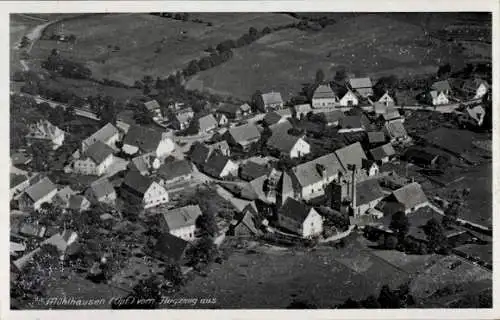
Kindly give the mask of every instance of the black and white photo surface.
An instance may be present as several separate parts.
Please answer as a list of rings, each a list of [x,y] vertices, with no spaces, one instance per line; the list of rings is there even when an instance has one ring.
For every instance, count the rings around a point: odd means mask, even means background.
[[[10,13],[10,227],[10,308],[19,310],[90,309],[338,309],[492,308],[493,283],[492,100],[492,14],[488,12],[312,12],[186,12],[169,12],[94,13]]]

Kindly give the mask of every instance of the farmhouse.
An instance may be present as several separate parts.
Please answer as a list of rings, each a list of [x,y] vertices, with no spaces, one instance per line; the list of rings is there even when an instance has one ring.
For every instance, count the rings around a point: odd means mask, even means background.
[[[246,116],[250,115],[252,112],[252,110],[249,104],[247,103],[244,104],[239,107],[239,108],[241,112],[241,116],[245,117]]]
[[[327,126],[331,126],[335,127],[339,126],[340,121],[345,117],[345,114],[341,111],[337,110],[333,110],[333,111],[324,112],[323,114],[324,116],[325,122]]]
[[[407,185],[392,192],[391,194],[381,201],[377,207],[377,209],[381,211],[386,215],[392,215],[397,212],[403,212],[406,214],[408,214],[429,205],[429,202],[421,187],[416,181]]]
[[[198,119],[198,124],[199,132],[202,133],[207,133],[216,129],[218,125],[218,122],[216,118],[211,114],[209,114]]]
[[[174,129],[179,130],[184,130],[189,127],[189,126],[194,115],[193,114],[188,112],[183,112],[185,113],[179,113],[174,115],[171,121],[171,125]]]
[[[328,84],[326,85],[322,84],[324,85],[319,85],[314,92],[312,98],[312,107],[315,108],[335,107],[337,100],[337,98],[335,94]]]
[[[350,78],[347,83],[349,89],[359,94],[360,96],[365,98],[370,96],[373,95],[372,83],[370,78],[366,77],[367,78]]]
[[[219,152],[213,152],[210,156],[206,162],[203,167],[205,172],[210,175],[217,178],[222,178],[226,177],[230,175],[237,176],[239,167],[235,162],[231,161],[228,157],[223,155]]]
[[[58,149],[63,143],[65,139],[65,132],[53,125],[47,120],[41,120],[36,123],[29,126],[29,132],[26,136],[27,143],[42,142],[47,144],[54,150]]]
[[[70,198],[77,193],[76,191],[72,190],[70,186],[65,186],[63,189],[59,190],[53,198],[52,203],[56,206],[63,208],[67,208],[69,205]]]
[[[82,141],[82,145],[81,149],[82,153],[86,152],[89,147],[98,141],[103,143],[116,150],[116,143],[120,138],[120,133],[118,129],[110,123],[108,123],[96,132],[89,137]]]
[[[17,153],[12,153],[10,157],[12,166],[26,165],[30,163],[32,161],[32,157],[24,152],[15,152]]]
[[[129,169],[132,170],[138,171],[141,175],[148,175],[152,173],[152,171],[157,170],[160,166],[161,164],[159,159],[157,158],[152,154],[144,154],[133,158],[130,162],[128,166]]]
[[[362,162],[362,166],[361,168],[367,173],[368,177],[371,177],[379,174],[379,167],[376,161],[368,159],[363,159]]]
[[[394,106],[395,104],[395,103],[394,99],[390,96],[388,91],[387,91],[376,101],[379,103],[387,107],[388,106]]]
[[[157,100],[150,100],[150,101],[144,102],[143,107],[144,105],[144,108],[154,115],[154,117],[162,118],[161,108]]]
[[[168,202],[169,198],[168,193],[162,185],[162,183],[159,183],[148,177],[143,176],[136,171],[131,171],[126,175],[122,184],[122,188],[126,193],[131,195],[137,200],[139,200],[141,206],[145,209],[157,206]]]
[[[192,241],[195,237],[195,223],[197,218],[202,215],[199,205],[190,205],[185,207],[177,208],[173,209],[163,213],[163,219],[161,219],[161,223],[163,228],[173,235],[187,241]]]
[[[396,154],[396,153],[392,145],[393,144],[388,143],[370,150],[370,153],[373,160],[374,160],[380,165],[384,163],[387,163],[392,160],[392,159]]]
[[[280,226],[301,236],[304,238],[309,238],[320,235],[323,231],[323,219],[319,213],[313,208],[308,207],[305,203],[291,198],[288,198],[278,212],[278,221]]]
[[[260,139],[260,133],[258,129],[255,125],[251,124],[244,125],[231,128],[224,134],[226,140],[231,146],[239,148],[244,151],[248,151],[252,144],[256,142]]]
[[[194,143],[191,149],[190,154],[191,159],[196,165],[200,165],[206,162],[213,151],[218,151],[223,155],[229,157],[230,155],[230,149],[227,141],[223,140],[223,141],[208,145],[198,142]]]
[[[45,177],[30,187],[26,189],[19,199],[19,206],[20,210],[25,211],[32,210],[36,210],[40,209],[41,204],[45,202],[51,202],[53,197],[57,194],[57,187],[52,182],[49,178]]]
[[[447,95],[445,92],[435,91],[437,90],[433,90],[429,92],[428,92],[426,96],[428,103],[429,103],[435,106],[438,105],[444,105],[449,104],[449,100]]]
[[[216,117],[217,125],[221,127],[224,126],[225,126],[229,124],[229,121],[226,115],[222,114],[216,114],[215,119]]]
[[[354,166],[358,169],[362,167],[363,160],[367,159],[366,155],[359,142],[357,142],[339,149],[334,152],[337,157],[344,170],[350,170],[349,167]]]
[[[173,235],[169,233],[163,233],[158,239],[153,251],[154,256],[163,261],[168,262],[172,261],[176,262],[180,262],[184,257],[189,244],[189,242]]]
[[[108,179],[101,179],[92,183],[85,193],[85,195],[93,204],[102,203],[112,205],[115,203],[117,195],[114,187]]]
[[[294,106],[294,117],[297,119],[304,119],[307,115],[308,113],[312,111],[311,105],[309,104],[300,104]]]
[[[385,133],[381,131],[369,131],[371,132],[367,132],[367,136],[368,142],[371,146],[377,145],[385,142]]]
[[[391,140],[391,142],[401,141],[405,141],[409,139],[409,137],[401,119],[395,119],[397,120],[387,121],[384,126],[384,131]]]
[[[488,83],[486,81],[479,78],[475,78],[473,79],[469,79],[465,81],[464,82],[461,88],[461,90],[466,98],[470,100],[480,99],[487,94],[488,91],[490,87]]]
[[[189,161],[185,160],[175,160],[173,161],[168,161],[163,164],[158,170],[158,174],[164,181],[165,185],[183,181],[187,181],[191,179],[193,174],[193,169],[192,165]]]
[[[478,106],[468,107],[467,108],[467,113],[470,118],[471,119],[475,122],[477,126],[481,126],[484,120],[484,118],[486,113],[485,109],[480,105],[476,105]]]
[[[383,113],[380,117],[383,122],[392,121],[392,120],[401,119],[403,122],[404,120],[401,116],[398,110],[394,108],[388,108],[385,113]]]
[[[357,216],[363,215],[369,212],[369,211],[373,213],[377,205],[385,196],[379,184],[377,179],[369,179],[360,182],[356,182],[353,184],[347,183],[333,184],[332,187],[333,207],[337,210],[341,210],[344,203],[349,203],[350,215]]]
[[[163,159],[171,154],[175,150],[175,145],[172,139],[168,135],[157,130],[150,129],[140,126],[131,126],[124,138],[122,150],[129,155],[149,153],[153,154],[157,159]]]
[[[271,168],[265,164],[257,163],[251,160],[248,161],[246,161],[242,166],[241,164],[239,172],[241,179],[242,179],[246,181],[250,181],[260,177],[262,176],[266,176],[271,172],[272,168]]]
[[[229,119],[234,120],[238,120],[242,118],[243,116],[243,111],[240,106],[231,104],[224,103],[226,104],[222,104],[217,110],[216,113],[219,114],[224,115]]]
[[[261,234],[261,231],[257,228],[258,224],[256,220],[257,210],[255,203],[251,201],[251,203],[245,206],[242,211],[236,213],[227,231],[226,235],[231,236],[239,236],[237,237],[246,236],[253,236]]]
[[[268,126],[270,126],[287,121],[287,117],[275,111],[271,111],[267,113],[266,114],[263,119],[262,122]]]
[[[405,152],[404,156],[406,160],[424,168],[434,168],[440,161],[441,156],[437,154],[429,152],[424,149],[420,148],[411,147]]]
[[[108,169],[113,162],[113,150],[108,146],[100,141],[98,141],[92,145],[85,151],[80,158],[75,160],[73,164],[73,171],[76,173],[86,175],[95,175],[100,176],[106,173]]]
[[[30,186],[30,182],[27,176],[25,175],[10,173],[10,199],[11,199],[15,196],[21,193]]]
[[[360,131],[364,131],[365,129],[361,116],[343,116],[339,121],[339,128],[338,133],[355,132]]]
[[[266,112],[278,109],[281,109],[283,106],[283,102],[281,94],[278,92],[268,92],[270,93],[265,93],[261,95],[260,101],[258,104],[259,109],[263,112]]]
[[[69,199],[68,205],[68,209],[78,212],[82,212],[87,210],[89,209],[91,204],[89,200],[85,197],[81,195],[71,195]]]
[[[276,157],[284,156],[292,159],[296,158],[300,158],[310,153],[310,145],[301,137],[290,135],[286,131],[282,130],[276,130],[268,140],[267,143],[267,148],[272,152],[276,153]]]
[[[449,95],[451,91],[451,87],[449,81],[447,80],[444,80],[435,82],[431,85],[431,91],[435,91],[444,93],[447,97]]]
[[[359,101],[355,94],[350,90],[347,90],[347,91],[342,97],[339,101],[339,106],[342,107],[350,107],[357,106],[359,103]]]

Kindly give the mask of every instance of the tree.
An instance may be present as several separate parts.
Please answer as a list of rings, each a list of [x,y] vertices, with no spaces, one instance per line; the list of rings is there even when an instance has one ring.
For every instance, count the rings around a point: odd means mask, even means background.
[[[431,252],[435,252],[447,246],[446,239],[443,226],[436,218],[430,218],[424,226],[424,231],[427,237],[428,241],[428,248]]]
[[[184,73],[188,76],[194,75],[200,71],[200,68],[197,60],[191,60],[188,65],[184,71]]]
[[[382,308],[400,308],[401,306],[401,302],[398,296],[392,291],[388,285],[387,285],[382,286],[377,302],[381,305],[379,306]]]
[[[362,306],[360,302],[351,298],[348,298],[344,303],[337,307],[340,309],[358,309],[362,308]]]
[[[362,307],[366,308],[367,309],[377,309],[381,308],[381,307],[377,299],[374,295],[371,295],[361,302]]]
[[[343,83],[345,80],[347,76],[346,70],[343,68],[338,70],[337,70],[335,74],[334,79],[337,83]]]
[[[317,307],[315,304],[302,300],[294,300],[296,301],[292,301],[287,307],[287,309],[317,309]]]
[[[448,77],[451,72],[451,65],[448,63],[445,64],[440,66],[439,67],[437,73],[437,77],[441,79],[444,78]]]
[[[262,34],[266,35],[271,33],[272,31],[269,27],[265,27],[262,31]]]
[[[398,239],[395,236],[386,234],[384,237],[384,248],[388,249],[393,250],[395,249],[398,243]]]
[[[171,263],[166,264],[165,269],[163,275],[166,280],[170,283],[173,288],[176,288],[183,284],[184,280],[179,264],[174,262],[169,262]]]
[[[76,111],[75,112],[75,107],[71,104],[65,109],[64,113],[64,117],[66,122],[71,121],[75,119]]]
[[[48,146],[45,144],[41,142],[34,142],[30,147],[30,152],[32,156],[32,160],[31,165],[34,170],[41,172],[47,171],[49,167],[49,157],[46,155],[50,154],[50,150]]]
[[[23,36],[20,42],[19,48],[24,48],[30,45],[31,41],[28,37],[24,36]]]
[[[210,236],[214,236],[216,235],[218,231],[218,227],[213,213],[207,213],[205,212],[196,219],[195,224],[196,222],[196,227],[200,229],[203,235],[204,234]]]
[[[404,239],[409,230],[410,225],[409,222],[408,218],[405,213],[400,211],[393,214],[389,227],[389,228],[395,232],[398,237],[398,239]]]
[[[379,96],[383,95],[386,91],[391,92],[393,92],[397,86],[399,81],[397,77],[393,75],[388,75],[390,76],[386,76],[379,78],[373,88],[375,95]]]
[[[65,122],[65,111],[63,107],[59,105],[58,105],[50,111],[48,119],[51,123],[57,126],[59,126]]]
[[[325,75],[322,69],[318,69],[316,72],[315,82],[318,83],[318,84],[323,82],[325,78]]]
[[[256,38],[258,35],[258,30],[256,28],[252,27],[250,27],[248,33],[251,37]]]
[[[204,236],[192,247],[187,251],[186,255],[189,259],[189,263],[195,266],[201,263],[207,264],[215,260],[218,255],[218,250],[212,239],[210,237]]]

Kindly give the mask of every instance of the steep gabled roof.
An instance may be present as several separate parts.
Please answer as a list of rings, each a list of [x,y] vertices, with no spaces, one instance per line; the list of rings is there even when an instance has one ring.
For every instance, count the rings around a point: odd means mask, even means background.
[[[298,136],[294,136],[287,133],[287,130],[274,130],[272,136],[268,139],[267,144],[269,148],[277,150],[284,153],[289,153],[297,143],[302,138]]]
[[[364,88],[372,88],[372,83],[370,78],[366,77],[364,78],[353,78],[349,79],[349,83],[352,89],[353,87],[354,91],[355,89]]]
[[[339,172],[344,173],[345,171],[337,157],[334,153],[331,153],[315,159],[311,161],[297,165],[291,171],[298,181],[301,186],[303,187],[311,185],[328,177],[336,176]],[[325,177],[322,176],[323,172],[324,172]]]
[[[198,119],[199,129],[201,131],[205,131],[215,127],[217,127],[218,123],[216,118],[211,114],[209,114],[207,115],[202,117]]]
[[[433,83],[431,87],[431,89],[435,90],[439,92],[448,91],[452,89],[448,80],[441,80],[443,81],[438,81]]]
[[[399,189],[395,190],[392,194],[396,200],[398,202],[404,205],[406,209],[412,208],[416,206],[427,202],[428,200],[419,183],[413,182]]]
[[[164,233],[159,237],[154,249],[155,252],[161,255],[163,260],[170,260],[177,261],[181,260],[187,247],[189,243],[181,238],[174,236],[169,233]]]
[[[170,180],[182,176],[190,174],[193,172],[192,164],[186,160],[177,160],[173,161],[169,161],[164,163],[158,170],[158,174],[165,180]]]
[[[101,163],[111,155],[113,154],[113,149],[107,145],[100,141],[97,141],[88,148],[84,154],[82,158],[91,158],[96,164],[100,164]]]
[[[383,198],[384,194],[381,188],[377,179],[369,179],[356,184],[356,206],[367,204],[372,201]]]
[[[147,128],[142,126],[137,126],[135,125],[130,127],[126,135],[125,135],[123,143],[129,145],[138,147],[141,151],[146,152],[151,152],[155,151],[159,144],[162,139],[163,135],[161,131]]]
[[[190,205],[184,207],[176,208],[163,213],[163,217],[170,231],[189,226],[193,226],[198,216],[202,215],[201,208],[197,205]]]
[[[279,104],[283,103],[283,101],[280,93],[278,92],[268,92],[270,93],[266,93],[262,94],[262,99],[265,105],[272,104]]]
[[[157,100],[151,100],[146,102],[145,101],[144,106],[145,106],[147,110],[152,111],[156,110],[161,108]]]
[[[340,120],[344,118],[345,116],[344,112],[337,110],[332,110],[334,111],[325,112],[323,113],[325,118],[325,120],[327,123],[340,122]]]
[[[132,171],[127,172],[129,173],[125,176],[123,183],[123,184],[131,190],[135,192],[139,195],[144,195],[154,181],[150,178],[142,175],[137,171]]]
[[[212,152],[212,153],[206,162],[204,168],[206,172],[214,176],[219,176],[222,172],[226,165],[230,160],[229,158],[223,155],[219,152]]]
[[[287,217],[297,222],[302,223],[308,216],[312,209],[311,207],[307,206],[304,202],[296,200],[292,198],[287,198],[285,202],[279,211],[279,215]]]
[[[52,183],[52,182],[49,178],[45,177],[37,183],[33,185],[25,190],[25,194],[30,197],[30,199],[34,201],[35,202],[39,200],[51,192],[57,189],[56,185]]]
[[[241,166],[241,170],[240,175],[245,178],[241,178],[244,179],[248,177],[252,180],[262,176],[268,175],[271,171],[272,169],[268,167],[263,164],[259,164],[253,161],[247,161],[246,163]]]
[[[27,176],[18,174],[10,173],[10,186],[11,188],[16,186],[27,180],[28,180],[28,178]]]
[[[313,95],[312,99],[335,99],[336,97],[335,93],[333,91],[330,87],[329,85],[319,85],[314,92]]]
[[[88,201],[84,196],[80,195],[73,195],[69,198],[69,202],[68,205],[70,209],[76,210],[80,210],[84,202]]]
[[[348,165],[356,165],[357,168],[361,168],[363,159],[367,159],[366,155],[359,142],[357,142],[350,145],[344,147],[335,151],[335,153],[339,160],[345,170],[348,170]]]
[[[380,143],[385,141],[385,133],[381,131],[377,131],[373,132],[367,132],[369,144],[370,143]]]
[[[283,117],[283,116],[274,111],[270,111],[272,112],[267,112],[263,119],[263,122],[267,124],[269,126],[278,123]]]
[[[347,129],[364,128],[364,125],[363,125],[361,116],[345,116],[339,119],[339,126],[342,128]]]
[[[389,144],[386,144],[370,150],[371,155],[374,160],[381,160],[381,159],[386,157],[395,155],[395,151],[392,145],[393,144],[387,143]]]
[[[84,140],[83,143],[90,144],[93,142],[98,141],[105,142],[117,134],[119,134],[119,130],[113,125],[111,123],[107,123],[106,125],[101,128],[93,134]]]
[[[256,126],[252,124],[248,124],[244,125],[235,127],[229,129],[229,134],[231,135],[235,142],[239,143],[247,141],[249,141],[260,138],[260,133]]]
[[[90,185],[90,187],[95,197],[98,199],[107,195],[114,193],[115,191],[114,187],[108,179],[101,179],[94,182]]]

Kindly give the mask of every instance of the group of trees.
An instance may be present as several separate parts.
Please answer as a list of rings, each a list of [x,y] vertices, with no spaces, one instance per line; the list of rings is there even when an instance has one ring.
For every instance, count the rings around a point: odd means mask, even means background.
[[[91,78],[92,74],[91,70],[81,63],[76,62],[65,59],[60,55],[58,50],[53,49],[47,60],[42,63],[42,67],[50,71],[56,72],[65,77],[71,78],[82,79],[87,79]]]
[[[385,308],[390,309],[405,308],[410,306],[415,305],[415,301],[413,297],[410,293],[410,289],[408,284],[404,284],[396,288],[398,289],[393,290],[387,285],[382,286],[378,298],[374,295],[369,295],[366,299],[358,301],[351,298],[347,299],[343,304],[337,306],[338,309],[360,309],[364,308],[369,309],[376,309]]]

